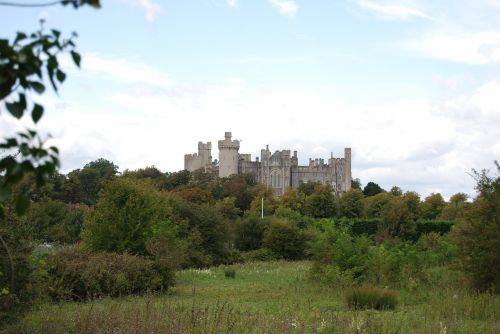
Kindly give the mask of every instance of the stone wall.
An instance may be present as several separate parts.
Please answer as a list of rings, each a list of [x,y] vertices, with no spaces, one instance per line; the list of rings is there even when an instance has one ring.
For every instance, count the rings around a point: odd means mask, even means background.
[[[327,163],[322,159],[309,159],[309,166],[299,166],[297,151],[291,155],[289,150],[270,152],[268,144],[261,152],[261,157],[252,161],[250,154],[239,154],[240,141],[231,139],[231,132],[226,132],[224,140],[218,141],[219,155],[219,161],[212,162],[210,154],[211,146],[210,142],[206,144],[200,142],[198,146],[198,154],[185,155],[185,169],[192,171],[209,165],[212,171],[217,172],[219,177],[227,177],[234,174],[253,174],[257,182],[265,185],[273,189],[275,194],[281,196],[289,187],[296,188],[302,182],[310,181],[332,186],[338,194],[351,190],[351,148],[344,148],[344,158],[334,158],[333,153]]]

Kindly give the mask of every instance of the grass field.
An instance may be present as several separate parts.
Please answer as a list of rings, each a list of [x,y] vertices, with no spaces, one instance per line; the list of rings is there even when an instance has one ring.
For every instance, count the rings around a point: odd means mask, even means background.
[[[471,294],[462,289],[439,286],[399,291],[399,303],[395,311],[377,311],[373,310],[355,311],[347,309],[342,290],[319,285],[308,278],[310,262],[258,262],[228,266],[236,272],[235,278],[226,278],[224,271],[229,267],[220,267],[203,270],[185,270],[177,273],[177,285],[168,295],[151,295],[97,300],[85,303],[42,304],[30,313],[10,332],[16,333],[239,333],[500,333],[500,297],[487,294]]]

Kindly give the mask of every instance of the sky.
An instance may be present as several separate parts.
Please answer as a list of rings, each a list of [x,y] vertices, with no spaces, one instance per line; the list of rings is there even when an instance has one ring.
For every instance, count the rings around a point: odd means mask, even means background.
[[[500,158],[500,0],[127,0],[102,0],[102,9],[83,8],[78,10],[61,6],[25,9],[0,7],[0,38],[12,38],[16,31],[35,31],[40,18],[44,18],[46,28],[56,28],[68,36],[74,31],[78,32],[77,49],[82,55],[82,69],[76,68],[67,57],[59,60],[68,75],[58,94],[47,93],[34,99],[44,104],[47,111],[37,127],[61,152],[61,171],[66,173],[100,157],[113,161],[121,170],[155,166],[166,173],[183,169],[184,154],[196,152],[198,141],[212,141],[212,157],[218,158],[217,142],[230,130],[241,143],[240,153],[251,153],[255,159],[267,143],[272,151],[284,149],[297,150],[300,164],[307,164],[309,158],[343,157],[344,147],[352,147],[352,175],[364,184],[373,181],[388,189],[396,185],[407,191],[416,191],[424,197],[438,191],[446,198],[459,191],[474,196],[474,180],[469,174],[472,169],[491,169]],[[27,116],[20,122],[11,118],[0,104],[0,135],[7,135],[24,126],[34,127]]]

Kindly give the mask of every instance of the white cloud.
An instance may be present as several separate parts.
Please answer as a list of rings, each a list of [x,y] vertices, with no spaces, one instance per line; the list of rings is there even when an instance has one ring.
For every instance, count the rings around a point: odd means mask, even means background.
[[[146,19],[150,22],[154,22],[161,10],[160,6],[155,2],[152,0],[121,0],[134,7],[139,7],[143,9],[144,10]]]
[[[226,0],[226,2],[230,7],[234,7],[233,8],[238,6],[238,0]]]
[[[293,18],[295,17],[298,10],[298,4],[293,0],[268,0],[272,5],[275,8],[283,15]]]
[[[374,181],[387,188],[396,184],[407,190],[415,190],[424,195],[440,190],[446,197],[461,190],[473,195],[473,180],[466,174],[472,168],[487,168],[498,155],[500,144],[500,104],[497,98],[500,94],[500,82],[492,80],[466,95],[451,97],[442,100],[414,99],[376,105],[356,105],[339,103],[334,90],[325,95],[315,92],[271,89],[254,90],[243,80],[228,79],[219,84],[195,87],[174,85],[166,79],[167,75],[146,65],[125,60],[84,56],[90,63],[90,72],[130,84],[93,97],[104,107],[88,106],[69,102],[61,111],[56,106],[66,102],[58,99],[48,100],[44,103],[53,114],[42,119],[41,126],[54,135],[56,144],[61,148],[64,172],[81,167],[84,163],[102,156],[112,160],[123,169],[134,169],[154,164],[162,170],[175,171],[183,168],[183,155],[196,152],[197,141],[218,141],[225,131],[232,131],[235,138],[242,139],[241,152],[258,156],[267,143],[271,150],[284,149],[298,150],[300,164],[307,164],[309,158],[329,158],[331,152],[336,156],[342,156],[344,147],[351,146],[353,150],[353,175],[365,182]],[[129,76],[138,78],[147,85],[135,84]],[[217,157],[216,144],[211,155]],[[162,89],[154,90],[159,84]]]
[[[378,2],[369,0],[359,0],[358,4],[361,8],[370,12],[380,17],[385,19],[404,20],[408,20],[414,18],[422,18],[432,20],[433,18],[427,14],[420,10],[407,6],[395,4],[391,4],[383,3]]]
[[[120,58],[103,57],[98,54],[93,53],[83,54],[82,61],[82,73],[86,73],[86,75],[99,75],[109,79],[125,83],[140,83],[154,85],[162,87],[167,87],[171,86],[171,81],[163,74],[154,68],[143,63]],[[66,59],[64,63],[69,63]]]
[[[404,46],[411,50],[416,51],[426,56],[439,59],[470,64],[483,64],[500,62],[500,30],[489,30],[491,31],[469,32],[446,32],[438,31],[414,41],[404,43]]]

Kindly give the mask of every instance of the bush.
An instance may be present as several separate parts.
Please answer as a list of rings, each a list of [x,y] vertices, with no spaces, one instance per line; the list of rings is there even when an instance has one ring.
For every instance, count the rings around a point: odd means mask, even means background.
[[[496,293],[500,293],[500,254],[499,250],[500,240],[500,165],[495,160],[496,168],[496,176],[490,176],[486,170],[479,172],[473,171],[477,183],[476,188],[479,193],[472,205],[469,215],[464,223],[458,227],[456,232],[458,240],[458,252],[462,261],[465,271],[471,275],[473,287],[482,291],[490,290]]]
[[[146,258],[127,254],[109,253],[96,253],[71,247],[62,250],[48,257],[48,273],[49,277],[48,292],[51,298],[55,300],[84,300],[106,296],[116,296],[166,290],[174,283],[173,272],[168,268]]]
[[[269,249],[265,248],[261,248],[259,249],[243,253],[242,254],[242,255],[244,262],[259,261],[273,261],[278,259],[278,257]]]
[[[296,260],[304,257],[305,253],[305,239],[303,233],[295,226],[286,220],[274,218],[269,227],[264,234],[263,245],[278,256],[285,259],[292,260]]]
[[[442,235],[448,233],[455,223],[451,221],[433,220],[418,220],[416,224],[416,239],[420,238],[422,235],[430,233],[438,233]]]
[[[365,286],[363,287],[357,287],[348,289],[346,293],[346,301],[349,308],[354,309],[373,309],[380,310],[395,309],[397,302],[397,292],[393,290],[385,289],[374,287]]]
[[[269,218],[262,219],[255,215],[250,215],[246,217],[237,222],[235,233],[235,245],[237,249],[244,251],[249,251],[259,249],[262,245],[262,241],[264,233],[269,224]]]
[[[118,178],[107,183],[100,195],[95,209],[85,222],[83,233],[83,240],[90,248],[96,251],[123,252],[130,252],[136,254],[146,254],[146,236],[154,226],[170,219],[170,211],[164,197],[150,182],[128,178]]]
[[[235,277],[235,270],[233,269],[225,269],[224,273],[226,278],[230,278],[234,279]]]

